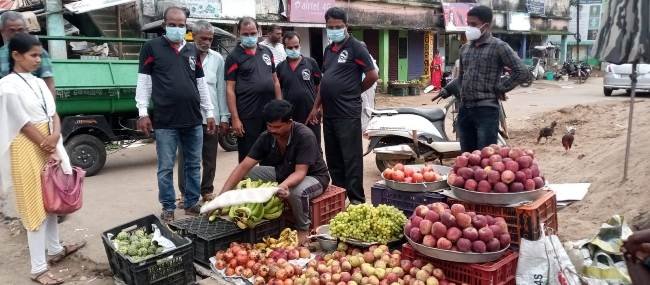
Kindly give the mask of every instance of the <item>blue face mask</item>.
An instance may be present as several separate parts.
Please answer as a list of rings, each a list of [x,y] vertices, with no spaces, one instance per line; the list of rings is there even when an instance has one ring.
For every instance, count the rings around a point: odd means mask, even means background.
[[[242,36],[240,37],[242,46],[249,48],[255,47],[257,43],[257,36]]]
[[[346,29],[328,29],[326,30],[328,39],[333,42],[336,43],[343,41],[345,39],[346,35],[345,33]]]
[[[170,41],[175,42],[180,42],[183,40],[186,33],[186,28],[184,27],[172,27],[166,26],[168,27],[165,27],[166,36]]]
[[[300,57],[301,55],[301,53],[299,49],[285,49],[287,57],[292,59],[296,59]]]

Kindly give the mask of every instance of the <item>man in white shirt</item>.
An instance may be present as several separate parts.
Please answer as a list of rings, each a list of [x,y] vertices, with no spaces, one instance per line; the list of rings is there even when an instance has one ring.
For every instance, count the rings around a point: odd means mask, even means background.
[[[275,65],[277,66],[278,64],[286,59],[286,54],[284,46],[281,42],[283,35],[283,31],[281,27],[276,25],[271,25],[271,30],[266,39],[259,44],[261,44],[269,48],[272,52]]]
[[[185,43],[186,23],[187,15],[183,8],[173,6],[165,9],[164,18],[165,35],[146,42],[141,50],[139,72],[136,90],[136,105],[139,111],[138,129],[148,135],[155,129],[158,169],[157,173],[159,193],[159,201],[162,206],[161,219],[166,222],[173,222],[176,205],[173,178],[173,169],[176,158],[176,152],[179,147],[183,150],[185,178],[185,213],[195,215],[200,213],[199,197],[200,189],[200,163],[203,137],[202,114],[206,117],[207,133],[213,133],[216,128],[212,105],[200,58],[200,53],[195,45]],[[151,120],[148,112],[150,99],[153,103]]]
[[[361,117],[362,131],[365,131],[371,118],[372,111],[375,107],[375,98],[377,83],[375,82],[372,87],[365,91],[361,94],[362,102],[362,110]],[[372,60],[376,70],[379,70],[375,59],[370,55],[371,60]],[[367,46],[365,42],[361,41],[360,43],[367,49]],[[362,81],[365,77],[365,74],[362,74]]]
[[[201,20],[194,23],[192,29],[192,33],[195,44],[200,53],[200,58],[208,88],[211,101],[214,107],[214,117],[219,120],[220,127],[218,131],[221,135],[226,134],[229,128],[230,113],[227,106],[225,92],[224,67],[224,60],[220,53],[210,49],[214,36],[214,27],[207,21]],[[207,114],[203,111],[203,131],[202,162],[201,195],[204,201],[208,201],[213,198],[214,182],[218,145],[218,133],[211,134],[207,132]],[[179,188],[182,198],[184,195],[185,183],[183,167],[179,167],[178,172]],[[179,165],[183,165],[184,161],[181,150],[179,153]],[[180,199],[184,203],[183,198]]]

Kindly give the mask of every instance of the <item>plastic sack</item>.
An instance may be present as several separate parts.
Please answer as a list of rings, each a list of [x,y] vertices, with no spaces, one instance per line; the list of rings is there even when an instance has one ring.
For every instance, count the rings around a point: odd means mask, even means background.
[[[280,188],[274,187],[272,188],[258,188],[244,189],[233,191],[228,191],[218,196],[202,206],[200,211],[202,214],[211,212],[221,208],[249,203],[264,203],[270,200]]]
[[[516,284],[521,285],[578,285],[582,284],[580,278],[571,262],[558,237],[554,235],[546,236],[544,232],[544,226],[542,223],[542,235],[538,240],[534,241],[521,239],[518,263],[516,275]]]

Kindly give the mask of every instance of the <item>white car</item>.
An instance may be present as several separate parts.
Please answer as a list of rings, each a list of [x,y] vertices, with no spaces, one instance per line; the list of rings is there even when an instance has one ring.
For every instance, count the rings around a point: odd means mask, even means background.
[[[630,75],[632,72],[632,64],[621,64],[623,65],[608,64],[603,79],[604,96],[610,96],[614,90],[621,89],[625,89],[629,95],[631,91],[631,80]],[[636,87],[637,91],[647,92],[650,91],[650,64],[637,64],[637,83]]]

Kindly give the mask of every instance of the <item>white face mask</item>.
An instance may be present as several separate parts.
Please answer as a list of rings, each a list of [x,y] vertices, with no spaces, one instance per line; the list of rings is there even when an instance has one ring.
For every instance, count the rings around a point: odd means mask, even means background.
[[[479,27],[467,27],[465,34],[468,40],[471,41],[479,39],[482,35],[482,31],[480,30],[485,24]]]

